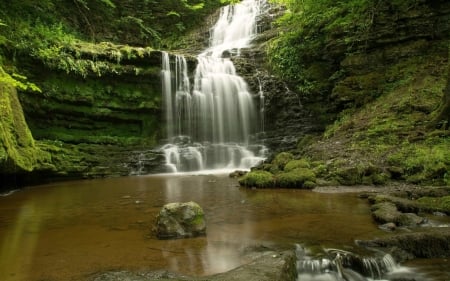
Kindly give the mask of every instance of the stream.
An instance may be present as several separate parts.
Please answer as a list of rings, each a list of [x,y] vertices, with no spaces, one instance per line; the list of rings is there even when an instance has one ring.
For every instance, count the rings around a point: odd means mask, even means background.
[[[292,249],[299,243],[359,252],[354,243],[354,239],[369,239],[386,235],[372,220],[367,201],[360,199],[353,193],[334,194],[313,192],[304,190],[251,190],[238,187],[236,180],[224,175],[186,175],[156,175],[64,182],[27,188],[0,197],[0,280],[16,281],[53,280],[79,280],[91,274],[111,270],[166,270],[193,276],[202,276],[227,271],[248,262],[245,252],[253,247],[270,246]],[[175,240],[159,240],[151,233],[155,217],[165,203],[195,201],[203,207],[207,222],[207,237]],[[416,261],[416,265],[430,271],[443,270],[429,264]]]

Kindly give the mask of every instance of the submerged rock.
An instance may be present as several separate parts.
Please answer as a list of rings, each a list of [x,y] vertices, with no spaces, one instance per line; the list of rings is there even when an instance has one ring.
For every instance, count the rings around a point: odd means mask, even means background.
[[[156,234],[159,239],[169,239],[193,237],[206,235],[206,224],[203,209],[196,203],[191,201],[186,203],[171,203],[164,205],[157,217],[156,226]]]

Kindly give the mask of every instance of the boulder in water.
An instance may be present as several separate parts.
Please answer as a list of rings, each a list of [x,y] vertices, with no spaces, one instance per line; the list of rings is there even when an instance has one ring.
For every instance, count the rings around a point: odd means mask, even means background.
[[[178,203],[171,203],[164,205],[157,217],[156,224],[156,234],[159,239],[169,239],[193,237],[206,235],[206,226],[203,209],[198,204],[194,202],[181,203],[177,202]]]

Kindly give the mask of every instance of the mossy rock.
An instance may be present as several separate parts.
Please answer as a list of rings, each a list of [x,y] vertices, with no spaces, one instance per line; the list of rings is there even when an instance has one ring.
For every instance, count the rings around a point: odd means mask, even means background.
[[[445,196],[441,197],[424,197],[420,198],[417,200],[425,211],[437,211],[447,213],[445,214],[450,215],[450,196]]]
[[[155,228],[157,237],[160,239],[164,239],[183,238],[201,236],[206,234],[206,223],[203,209],[196,203],[191,201],[191,202],[182,203],[178,202],[164,205],[158,214]]]
[[[388,174],[384,173],[375,173],[371,175],[364,177],[366,180],[367,184],[380,185],[384,184],[388,181],[390,177]]]
[[[299,159],[297,160],[292,160],[287,163],[284,167],[284,171],[287,172],[300,168],[310,168],[310,164],[308,160],[304,159]]]
[[[273,187],[275,182],[274,175],[268,171],[256,170],[248,173],[238,180],[240,185],[248,187],[265,188]]]
[[[341,167],[336,170],[334,174],[336,175],[336,179],[340,184],[347,185],[351,185],[362,184],[363,174],[357,167]]]
[[[396,222],[401,214],[398,210],[395,204],[394,204],[390,202],[381,202],[383,203],[378,203],[373,205],[371,208],[372,213],[372,217],[378,222],[383,224],[386,223]]]
[[[277,186],[284,188],[313,188],[315,185],[316,177],[314,173],[311,169],[305,168],[298,168],[291,171],[278,174],[276,178],[276,182]]]
[[[397,226],[408,226],[412,227],[417,226],[426,222],[427,221],[423,218],[413,213],[401,213],[397,218],[395,222]]]
[[[388,202],[394,204],[400,211],[409,213],[410,212],[417,213],[421,211],[422,209],[420,205],[415,201],[404,198],[386,195],[378,195],[371,201],[373,201],[378,204],[379,203],[383,203]]]
[[[277,154],[272,162],[272,163],[274,167],[272,168],[276,168],[280,170],[283,170],[286,164],[291,161],[295,159],[294,158],[293,154],[286,152],[282,152],[278,154]]]

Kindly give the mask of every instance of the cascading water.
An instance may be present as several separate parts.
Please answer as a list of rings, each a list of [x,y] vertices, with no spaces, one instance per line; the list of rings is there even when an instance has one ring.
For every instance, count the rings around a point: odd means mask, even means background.
[[[219,19],[211,31],[210,47],[198,56],[198,62],[195,72],[192,89],[189,80],[186,59],[180,55],[176,55],[172,63],[167,53],[163,54],[162,77],[167,135],[169,143],[163,146],[167,166],[170,171],[175,172],[195,171],[208,169],[247,169],[256,165],[264,159],[266,149],[263,145],[255,143],[252,137],[261,131],[259,110],[254,103],[254,98],[248,89],[247,83],[236,72],[235,66],[229,58],[222,56],[233,54],[239,54],[240,49],[249,46],[251,40],[257,32],[257,17],[266,3],[262,0],[245,0],[232,6],[222,7]]]
[[[348,251],[337,249],[314,249],[315,253],[313,253],[307,248],[300,245],[296,245],[297,264],[296,264],[298,276],[296,281],[366,281],[413,280],[425,280],[425,278],[410,268],[398,265],[390,254],[380,253],[374,257],[362,257],[354,253]]]

